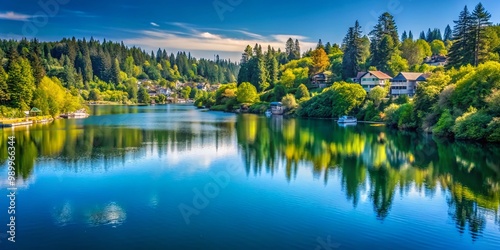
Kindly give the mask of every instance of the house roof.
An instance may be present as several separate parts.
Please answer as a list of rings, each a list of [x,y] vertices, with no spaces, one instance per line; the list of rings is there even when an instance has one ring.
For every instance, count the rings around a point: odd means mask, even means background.
[[[427,81],[427,80],[431,75],[430,73],[427,73],[423,74],[417,78],[417,81]]]
[[[364,76],[369,73],[373,75],[379,79],[391,79],[393,78],[388,75],[380,71],[369,71],[362,76],[363,78]]]
[[[367,72],[358,72],[356,78],[357,79],[359,79],[364,76]]]
[[[394,80],[398,80],[399,79],[403,80],[416,81],[421,75],[422,77],[422,73],[416,72],[400,72],[395,78],[394,76]]]

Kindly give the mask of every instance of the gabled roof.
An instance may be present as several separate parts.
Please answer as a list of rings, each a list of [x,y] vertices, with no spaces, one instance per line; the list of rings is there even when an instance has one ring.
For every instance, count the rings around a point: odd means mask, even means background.
[[[359,80],[360,78],[364,76],[367,72],[358,72],[356,78],[355,79]]]
[[[363,77],[367,74],[369,73],[373,75],[379,79],[383,80],[386,79],[391,79],[393,78],[388,75],[380,71],[369,71],[362,76]]]
[[[419,77],[423,75],[423,73],[415,72],[400,72],[395,78],[394,76],[394,80],[401,80],[416,81]]]
[[[417,78],[417,81],[427,81],[427,80],[431,75],[430,73],[427,73],[423,74]]]

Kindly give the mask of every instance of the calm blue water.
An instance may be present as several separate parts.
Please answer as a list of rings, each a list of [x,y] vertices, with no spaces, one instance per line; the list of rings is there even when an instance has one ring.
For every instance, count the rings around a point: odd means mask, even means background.
[[[17,191],[16,198],[16,244],[5,239],[7,227],[0,227],[0,249],[500,249],[500,146],[442,141],[413,134],[390,131],[383,127],[362,125],[351,127],[340,127],[332,121],[287,119],[200,111],[190,106],[171,105],[147,107],[110,106],[93,108],[94,116],[83,120],[59,120],[50,125],[1,130],[0,174],[1,178],[0,224],[8,224],[7,171],[7,136],[16,135]]]

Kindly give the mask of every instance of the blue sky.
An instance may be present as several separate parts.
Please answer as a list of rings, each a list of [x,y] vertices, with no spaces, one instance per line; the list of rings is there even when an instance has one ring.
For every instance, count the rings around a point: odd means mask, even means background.
[[[479,2],[471,0],[330,0],[307,1],[261,0],[185,0],[181,1],[159,0],[85,0],[4,0],[0,6],[0,38],[36,37],[42,40],[59,40],[64,37],[81,37],[124,41],[128,46],[136,45],[155,52],[160,47],[170,52],[181,50],[191,51],[197,57],[213,58],[214,53],[226,58],[239,59],[245,45],[259,43],[266,47],[270,45],[283,48],[287,37],[297,38],[301,42],[303,51],[315,45],[320,38],[325,42],[340,43],[348,28],[358,19],[366,33],[371,29],[382,12],[388,11],[395,16],[400,34],[405,30],[412,30],[415,36],[429,28],[439,28],[443,31],[447,24],[451,25],[466,4],[471,10]],[[483,0],[482,3],[491,14],[493,23],[500,23],[500,0]],[[49,9],[38,3],[50,3]]]

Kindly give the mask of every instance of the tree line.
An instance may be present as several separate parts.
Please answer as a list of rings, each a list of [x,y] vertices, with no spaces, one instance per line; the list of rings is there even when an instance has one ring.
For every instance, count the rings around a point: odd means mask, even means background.
[[[96,101],[100,100],[127,103],[134,103],[139,101],[137,82],[141,80],[149,80],[161,86],[175,88],[175,81],[188,82],[217,83],[235,82],[239,69],[239,65],[229,60],[220,59],[218,55],[214,60],[198,59],[185,52],[169,53],[160,49],[156,52],[149,53],[137,47],[128,47],[121,43],[117,43],[105,40],[101,42],[92,38],[88,42],[86,39],[78,40],[73,37],[56,42],[41,42],[36,39],[8,40],[0,40],[0,102],[4,116],[12,116],[12,112],[29,109],[34,106],[36,100],[37,106],[41,106],[43,113],[56,115],[60,112],[66,112],[76,108],[81,108],[83,101]],[[51,93],[41,93],[44,88],[41,84],[57,86],[65,93],[69,93],[74,97],[66,96],[72,100],[67,102],[69,107],[59,108],[48,108],[52,105]],[[72,101],[77,103],[69,105]]]

